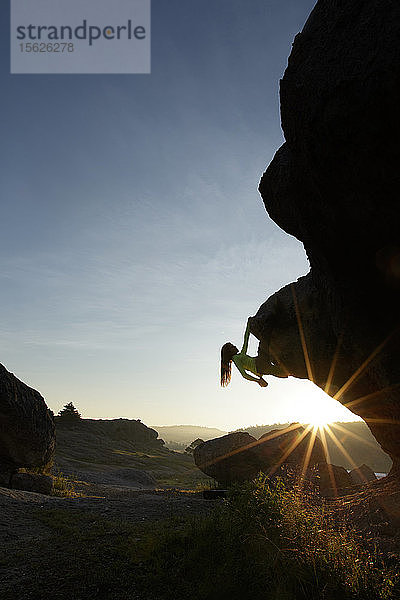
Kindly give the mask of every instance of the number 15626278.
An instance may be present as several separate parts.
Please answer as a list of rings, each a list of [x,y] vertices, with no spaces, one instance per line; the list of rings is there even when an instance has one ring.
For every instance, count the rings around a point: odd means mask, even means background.
[[[27,53],[31,52],[38,53],[48,53],[50,52],[55,53],[74,52],[74,44],[65,42],[59,43],[44,43],[46,42],[34,43],[26,42],[24,43],[20,43],[20,50]]]

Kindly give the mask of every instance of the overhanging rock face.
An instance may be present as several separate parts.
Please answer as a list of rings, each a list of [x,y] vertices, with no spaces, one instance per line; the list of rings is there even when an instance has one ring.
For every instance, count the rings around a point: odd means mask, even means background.
[[[383,449],[393,458],[395,472],[400,464],[400,115],[400,3],[375,0],[319,0],[301,33],[296,37],[287,69],[281,83],[281,114],[286,143],[280,148],[261,180],[260,190],[267,212],[280,227],[302,241],[310,261],[311,271],[307,276],[279,291],[265,302],[252,321],[252,331],[260,340],[260,353],[267,374],[271,362],[280,365],[281,374],[313,379],[317,384],[365,420]]]

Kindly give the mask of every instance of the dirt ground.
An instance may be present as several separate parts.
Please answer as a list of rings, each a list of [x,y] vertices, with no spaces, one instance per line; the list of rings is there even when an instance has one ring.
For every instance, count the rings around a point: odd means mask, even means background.
[[[71,521],[75,512],[97,518],[128,523],[133,523],[164,520],[170,517],[204,514],[215,506],[216,502],[204,500],[200,493],[148,490],[138,490],[113,486],[82,484],[86,493],[90,493],[92,497],[62,498],[15,490],[0,488],[0,598],[14,598],[18,600],[41,600],[36,591],[32,596],[28,587],[35,576],[35,562],[39,548],[45,544],[50,551],[57,552],[54,530],[41,523],[37,511],[52,509],[65,509],[71,512]],[[10,557],[24,556],[23,564],[17,560],[16,567]],[[17,597],[12,591],[17,589]]]
[[[193,492],[169,490],[140,490],[126,487],[84,483],[75,484],[75,489],[86,496],[71,498],[63,498],[16,490],[0,488],[0,599],[2,590],[10,592],[17,583],[19,587],[24,580],[30,581],[32,577],[32,569],[29,558],[37,547],[44,542],[52,548],[54,531],[42,523],[37,517],[38,511],[52,509],[65,509],[71,512],[72,519],[74,512],[121,522],[136,523],[162,520],[172,517],[204,514],[213,509],[220,500],[211,501],[203,499],[201,492]],[[383,559],[400,565],[400,490],[396,481],[386,478],[357,493],[342,497],[328,503],[329,510],[339,524],[345,522],[355,529],[359,536],[360,542],[372,550],[376,549]],[[26,553],[27,557],[24,568],[12,568],[7,557]],[[17,600],[29,600],[39,598],[28,594]]]
[[[215,505],[215,501],[204,500],[201,492],[194,492],[171,490],[144,490],[121,486],[98,484],[80,482],[74,484],[74,490],[83,496],[74,498],[63,498],[24,491],[0,488],[0,535],[2,550],[15,549],[26,543],[46,537],[48,530],[33,517],[35,512],[41,509],[61,508],[73,511],[92,513],[100,517],[132,522],[166,519],[173,516],[204,514]],[[368,545],[380,547],[385,551],[398,553],[400,559],[400,490],[396,481],[386,477],[370,485],[363,490],[334,500],[327,505],[338,522],[346,522],[354,528]]]
[[[216,503],[203,499],[201,494],[175,491],[139,490],[97,485],[85,490],[91,493],[92,497],[61,498],[23,491],[0,488],[0,535],[2,550],[16,549],[21,545],[44,538],[49,534],[48,530],[33,518],[33,513],[41,509],[61,508],[73,511],[80,511],[94,513],[101,517],[132,522],[164,519],[174,516],[200,514],[208,511]]]

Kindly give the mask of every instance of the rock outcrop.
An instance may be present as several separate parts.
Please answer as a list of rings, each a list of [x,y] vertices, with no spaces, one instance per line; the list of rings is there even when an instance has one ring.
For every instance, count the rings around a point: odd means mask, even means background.
[[[312,477],[313,482],[316,484],[320,494],[326,498],[333,498],[342,496],[351,493],[353,491],[353,481],[348,472],[343,467],[327,463],[318,465],[316,472],[317,477]]]
[[[60,417],[55,417],[57,428],[61,435],[65,431],[71,430],[89,436],[100,437],[106,437],[118,441],[123,441],[134,442],[140,448],[150,447],[155,448],[160,448],[164,446],[164,441],[158,438],[158,432],[147,426],[139,420],[119,418],[120,419],[78,419],[74,421],[68,422],[63,421]]]
[[[364,464],[352,470],[351,470],[349,474],[354,485],[363,485],[378,480],[373,470],[367,465]]]
[[[326,464],[326,458],[321,441],[299,425],[293,424],[290,428],[283,430],[274,430],[264,435],[258,440],[246,432],[237,432],[205,442],[195,448],[193,454],[195,463],[202,471],[222,484],[229,484],[253,479],[260,471],[267,474],[277,473],[281,465],[301,471],[305,462],[308,469],[319,463]]]
[[[47,407],[43,398],[39,393],[22,382],[0,364],[0,486],[9,486],[12,474],[17,472],[18,468],[33,468],[44,467],[50,463],[54,454],[55,442],[55,427],[52,413]]]
[[[210,440],[199,445],[193,450],[193,455],[196,466],[207,475],[213,478],[221,484],[228,485],[234,482],[240,482],[252,479],[257,476],[258,472],[262,470],[260,458],[256,450],[257,444],[257,440],[252,436],[245,432],[236,432],[214,439]]]
[[[319,438],[314,436],[311,432],[307,432],[304,427],[293,424],[286,430],[273,430],[265,434],[259,438],[257,448],[257,453],[268,470],[279,464],[283,464],[302,468],[305,462],[307,463],[307,468],[311,468],[320,463],[326,463],[326,457],[322,442]]]
[[[400,102],[400,3],[375,0],[319,0],[301,33],[296,36],[286,72],[281,83],[281,116],[286,142],[277,153],[262,178],[259,189],[269,216],[283,229],[303,242],[311,267],[310,274],[277,292],[263,304],[251,322],[251,330],[260,341],[259,356],[265,373],[309,379],[365,420],[383,449],[393,459],[393,473],[400,471],[400,174],[400,120],[397,115]]]

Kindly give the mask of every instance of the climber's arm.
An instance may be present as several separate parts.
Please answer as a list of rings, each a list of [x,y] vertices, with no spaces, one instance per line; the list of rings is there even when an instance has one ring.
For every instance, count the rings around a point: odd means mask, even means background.
[[[244,336],[243,345],[240,353],[243,354],[247,354],[248,345],[250,333],[250,325],[249,320],[248,318],[247,325]]]

